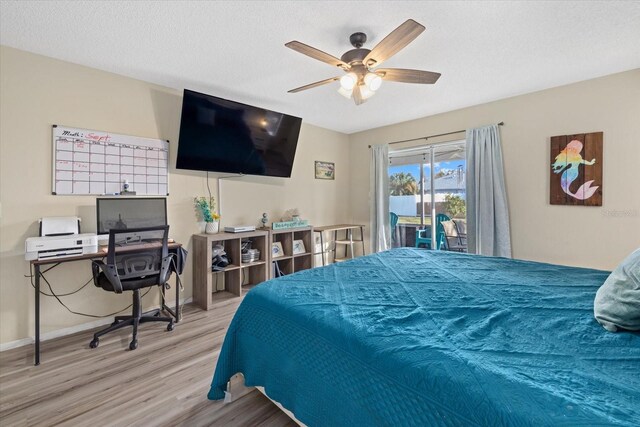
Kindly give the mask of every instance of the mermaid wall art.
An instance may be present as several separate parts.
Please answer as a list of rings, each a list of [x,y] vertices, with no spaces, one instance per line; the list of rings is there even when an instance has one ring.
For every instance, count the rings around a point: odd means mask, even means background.
[[[602,206],[602,150],[603,132],[595,132],[594,133],[573,135],[557,136],[551,138],[551,157],[550,204]]]

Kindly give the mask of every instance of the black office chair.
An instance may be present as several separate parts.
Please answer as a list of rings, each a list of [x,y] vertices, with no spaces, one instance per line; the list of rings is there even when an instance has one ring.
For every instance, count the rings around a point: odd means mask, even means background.
[[[106,264],[102,261],[93,261],[92,266],[94,285],[110,292],[121,293],[125,291],[133,291],[133,307],[131,316],[116,316],[111,326],[94,334],[90,347],[95,349],[99,344],[99,337],[112,331],[128,326],[133,326],[133,338],[129,346],[130,350],[135,350],[137,346],[137,332],[139,323],[152,322],[168,322],[167,331],[174,330],[173,318],[160,316],[160,309],[145,313],[141,312],[141,302],[140,289],[155,286],[165,286],[171,274],[171,256],[168,252],[168,234],[169,226],[160,226],[134,229],[110,229],[107,258]],[[149,244],[147,238],[154,240],[156,244]],[[117,247],[120,253],[115,253]]]

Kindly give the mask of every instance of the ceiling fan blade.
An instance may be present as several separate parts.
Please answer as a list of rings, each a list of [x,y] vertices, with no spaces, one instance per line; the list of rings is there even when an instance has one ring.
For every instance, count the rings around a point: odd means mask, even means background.
[[[313,88],[330,83],[336,81],[340,79],[340,77],[334,77],[332,78],[327,79],[320,81],[319,81],[303,86],[293,89],[289,90],[288,93],[295,93],[309,89]]]
[[[365,100],[362,96],[359,85],[357,85],[353,88],[353,92],[352,94],[354,101],[356,105],[359,105],[365,102]]]
[[[428,84],[433,84],[438,80],[441,75],[440,73],[419,70],[387,68],[389,69],[376,69],[375,73],[381,76],[384,80],[407,83]]]
[[[409,19],[402,24],[388,35],[370,51],[368,55],[364,59],[363,63],[370,66],[377,66],[388,59],[406,46],[425,30],[424,26],[411,19]],[[369,65],[370,60],[376,61]]]
[[[310,57],[329,64],[335,66],[340,67],[346,70],[350,68],[348,64],[337,58],[329,54],[305,44],[297,41],[292,41],[285,44],[285,46]]]

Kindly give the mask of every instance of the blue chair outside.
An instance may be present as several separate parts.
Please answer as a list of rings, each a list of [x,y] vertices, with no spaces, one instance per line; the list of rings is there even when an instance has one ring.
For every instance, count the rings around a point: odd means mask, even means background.
[[[393,212],[389,212],[390,220],[390,228],[391,236],[392,248],[393,246],[394,241],[395,243],[395,235],[396,235],[395,231],[398,221],[399,218],[397,214]]]
[[[435,249],[439,250],[444,247],[446,238],[444,228],[441,223],[444,221],[449,221],[450,219],[447,215],[443,214],[437,214],[435,219],[436,229],[436,242]],[[432,249],[431,240],[431,226],[428,226],[421,230],[416,230],[415,247],[420,247],[421,244],[424,244],[427,249]]]

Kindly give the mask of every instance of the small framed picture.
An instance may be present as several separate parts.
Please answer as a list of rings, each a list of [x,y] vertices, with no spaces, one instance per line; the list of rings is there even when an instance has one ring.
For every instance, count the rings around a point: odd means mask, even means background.
[[[284,252],[283,247],[281,242],[273,242],[272,245],[272,258],[276,258],[284,256]]]
[[[303,240],[293,240],[293,251],[292,251],[294,255],[297,254],[302,254],[306,252]]]
[[[315,179],[335,180],[335,163],[322,161],[315,161]]]

